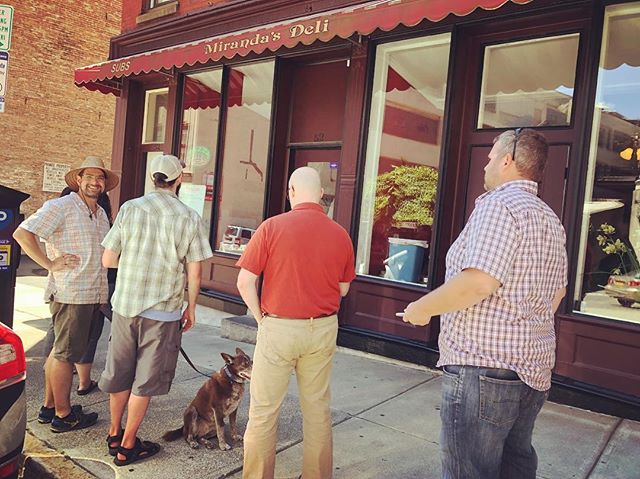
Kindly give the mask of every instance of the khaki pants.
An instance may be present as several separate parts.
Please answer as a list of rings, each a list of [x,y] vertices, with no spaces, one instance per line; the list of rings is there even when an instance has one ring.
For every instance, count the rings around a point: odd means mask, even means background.
[[[311,320],[297,320],[265,317],[259,325],[250,386],[250,404],[249,419],[244,438],[244,458],[243,479],[274,479],[278,418],[281,405],[287,392],[291,373],[295,369],[303,418],[303,463],[302,478],[307,479],[331,479],[333,467],[332,431],[330,405],[330,380],[333,356],[335,352],[338,327],[337,315]]]

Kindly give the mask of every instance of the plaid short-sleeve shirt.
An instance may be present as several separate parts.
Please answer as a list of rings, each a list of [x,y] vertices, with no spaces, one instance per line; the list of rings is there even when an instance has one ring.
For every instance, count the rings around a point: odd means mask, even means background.
[[[470,308],[442,315],[441,328],[439,339],[440,357],[438,365],[470,365],[514,370],[528,386],[541,391],[549,390],[551,383],[551,371],[555,363],[555,346],[554,315],[552,304],[555,292],[567,284],[567,264],[565,232],[559,219],[547,204],[537,197],[537,183],[521,180],[508,182],[478,198],[473,212],[461,234],[451,247],[446,258],[446,281],[468,268],[481,270],[501,282],[501,286],[494,294]]]
[[[90,217],[88,207],[77,193],[72,193],[66,196],[48,201],[37,211],[19,226],[44,240],[47,257],[52,260],[66,254],[75,254],[81,259],[77,268],[49,273],[48,284],[45,293],[45,302],[52,297],[56,302],[68,304],[105,304],[108,298],[107,269],[102,267],[102,249],[101,242],[109,230],[109,222],[106,214],[102,208],[98,206],[96,215]]]
[[[105,248],[120,254],[116,287],[112,300],[113,310],[124,317],[134,317],[149,309],[170,312],[182,309],[185,284],[185,263],[204,261],[213,255],[201,218],[194,210],[183,204],[172,191],[156,190],[141,197],[126,202],[122,206],[111,230],[102,243]]]

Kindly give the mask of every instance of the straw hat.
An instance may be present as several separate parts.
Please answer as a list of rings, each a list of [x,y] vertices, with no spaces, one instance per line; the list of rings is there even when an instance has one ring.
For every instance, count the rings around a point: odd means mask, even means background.
[[[74,191],[77,192],[79,188],[77,177],[82,170],[89,168],[95,168],[100,169],[104,172],[106,180],[105,185],[105,192],[110,191],[118,185],[119,179],[117,175],[111,171],[105,168],[103,161],[96,157],[92,156],[87,156],[79,167],[71,170],[65,175],[65,181],[70,188]]]

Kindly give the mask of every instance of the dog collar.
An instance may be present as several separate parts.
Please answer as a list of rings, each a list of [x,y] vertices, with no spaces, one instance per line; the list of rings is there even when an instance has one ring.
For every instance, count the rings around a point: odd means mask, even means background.
[[[235,375],[229,371],[228,366],[229,365],[225,365],[223,369],[228,379],[232,382],[239,383],[237,384],[242,384],[246,381],[245,380]]]

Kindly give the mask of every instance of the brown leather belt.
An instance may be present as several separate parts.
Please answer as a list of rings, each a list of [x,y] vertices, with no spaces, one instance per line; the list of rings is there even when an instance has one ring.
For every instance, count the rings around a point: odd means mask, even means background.
[[[321,315],[313,317],[295,318],[291,318],[275,315],[277,314],[267,313],[265,311],[264,315],[267,316],[274,318],[283,319],[305,320],[312,320],[325,318],[337,315],[337,311],[329,314]]]

